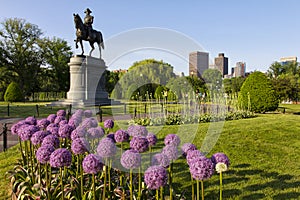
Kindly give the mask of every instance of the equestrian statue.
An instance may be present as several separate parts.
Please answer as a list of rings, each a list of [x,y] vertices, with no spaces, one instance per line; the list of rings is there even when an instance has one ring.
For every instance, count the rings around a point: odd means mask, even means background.
[[[84,12],[86,15],[83,22],[81,18],[78,14],[73,14],[74,18],[75,25],[76,31],[76,35],[77,37],[75,41],[74,39],[76,46],[77,49],[78,47],[78,42],[80,43],[82,51],[81,55],[85,54],[84,53],[84,50],[82,42],[83,40],[88,41],[91,47],[89,54],[90,57],[92,53],[95,48],[94,45],[95,41],[98,45],[100,54],[100,59],[101,57],[101,48],[104,49],[104,43],[103,39],[102,34],[101,32],[93,29],[92,26],[94,18],[94,16],[90,15],[92,12],[88,7]]]

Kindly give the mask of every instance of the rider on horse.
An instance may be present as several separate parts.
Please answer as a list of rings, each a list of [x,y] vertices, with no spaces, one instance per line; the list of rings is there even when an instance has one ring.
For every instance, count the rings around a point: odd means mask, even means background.
[[[86,26],[87,30],[87,40],[91,40],[92,38],[92,30],[93,30],[92,26],[94,18],[92,15],[89,14],[93,12],[88,8],[84,11],[84,12],[86,15],[84,19],[84,25]]]

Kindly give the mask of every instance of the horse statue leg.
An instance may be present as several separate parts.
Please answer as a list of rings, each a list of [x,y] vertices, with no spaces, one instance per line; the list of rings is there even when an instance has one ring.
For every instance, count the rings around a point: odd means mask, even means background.
[[[90,49],[89,55],[90,57],[92,53],[95,48],[94,47],[94,42],[91,42],[90,40],[91,51]]]
[[[84,50],[82,40],[80,38],[80,43],[82,51],[81,55],[85,54],[84,53]]]

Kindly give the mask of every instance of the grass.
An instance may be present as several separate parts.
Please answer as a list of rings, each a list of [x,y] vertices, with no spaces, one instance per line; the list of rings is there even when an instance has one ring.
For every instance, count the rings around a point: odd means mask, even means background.
[[[224,152],[230,158],[231,164],[228,172],[223,173],[223,199],[230,199],[300,199],[300,139],[300,128],[299,124],[300,116],[296,114],[300,109],[300,105],[285,105],[289,114],[268,114],[260,115],[256,118],[246,119],[242,120],[228,121],[221,125],[222,129],[220,136],[216,135],[214,137],[219,137],[212,149],[207,155],[209,158],[213,153],[220,152]],[[214,127],[209,123],[196,125],[168,126],[148,127],[149,131],[158,133],[159,143],[154,150],[159,151],[163,144],[163,140],[164,136],[170,133],[178,133],[184,142],[191,141],[200,149],[203,143],[207,131]],[[188,197],[191,190],[190,174],[189,176],[188,167],[183,158],[179,158],[174,166],[174,174],[175,189],[177,193],[185,192]],[[2,196],[8,192],[9,181],[4,179],[4,174],[7,170],[12,169],[14,164],[19,157],[18,148],[14,147],[4,153],[0,153],[0,179],[6,181],[1,181],[0,194]],[[217,199],[219,183],[218,175],[214,175],[211,179],[205,182],[205,199]],[[119,128],[123,128],[127,127],[126,122],[121,121],[116,123]]]

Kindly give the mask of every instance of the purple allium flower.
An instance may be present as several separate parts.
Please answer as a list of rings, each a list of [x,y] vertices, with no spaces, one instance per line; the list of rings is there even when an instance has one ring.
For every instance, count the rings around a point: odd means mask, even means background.
[[[58,110],[56,114],[57,116],[61,116],[65,117],[66,115],[66,111],[64,110]]]
[[[215,166],[217,163],[225,163],[227,165],[227,169],[229,167],[230,163],[229,158],[223,153],[218,152],[218,153],[213,154],[213,157],[212,155],[211,159]]]
[[[59,123],[59,126],[61,126],[69,123],[68,122],[65,118],[63,121],[62,119]]]
[[[90,146],[90,145],[86,139],[84,138],[78,138],[74,140],[73,140],[71,145],[71,149],[74,154],[76,155],[80,154],[84,154],[85,152],[89,152]]]
[[[114,121],[110,119],[108,119],[104,121],[104,128],[109,128],[110,129],[114,127]]]
[[[140,167],[141,163],[141,156],[138,151],[132,150],[127,150],[122,154],[121,159],[121,163],[124,168],[129,169],[135,169],[139,167]]]
[[[170,165],[170,161],[168,157],[168,156],[162,153],[157,153],[159,154],[155,154],[152,158],[151,165],[158,165],[166,168],[167,167]]]
[[[154,190],[158,189],[161,187],[165,186],[167,183],[168,178],[166,169],[164,167],[158,166],[151,166],[145,171],[144,176],[144,180],[146,184],[149,189]]]
[[[164,144],[167,145],[172,145],[179,146],[180,142],[180,138],[175,134],[169,134],[165,137],[164,142]]]
[[[39,162],[43,164],[48,163],[50,159],[50,155],[55,151],[55,148],[51,145],[44,145],[42,146],[38,149],[36,153],[36,157],[38,161]]]
[[[130,136],[141,136],[146,137],[148,133],[148,131],[146,127],[141,125],[133,125],[129,126],[127,130]]]
[[[86,110],[84,111],[84,115],[87,119],[88,118],[92,117],[93,114],[91,110]]]
[[[55,146],[53,147],[58,148],[60,143],[60,141],[58,137],[59,136],[54,135],[50,134],[52,135],[48,135],[43,139],[42,144],[42,146],[48,145]]]
[[[86,128],[82,127],[83,126],[78,126],[76,129],[71,132],[71,140],[75,140],[77,138],[83,137],[85,136],[87,132],[86,133]]]
[[[81,126],[86,128],[86,129],[98,127],[98,123],[96,119],[94,118],[88,118],[84,119],[81,125]]]
[[[33,145],[36,145],[41,144],[43,140],[47,135],[51,134],[51,133],[47,131],[41,131],[43,130],[39,131],[38,131],[33,134],[30,139]]]
[[[163,146],[162,153],[166,155],[170,161],[176,160],[179,156],[180,155],[178,150],[177,147],[178,146],[168,145],[164,147]]]
[[[57,116],[54,121],[55,124],[59,124],[62,120],[65,120],[65,117],[63,116]]]
[[[20,139],[23,141],[30,140],[31,136],[36,132],[40,130],[39,129],[37,126],[33,125],[24,125],[20,127],[22,129],[18,131]]]
[[[17,124],[12,125],[11,129],[11,133],[14,135],[18,135],[20,130],[23,128],[20,128],[24,125],[29,125],[24,121],[26,120],[22,120],[16,123]]]
[[[56,114],[50,114],[47,118],[48,121],[50,121],[50,123],[54,123],[56,116]]]
[[[37,121],[37,126],[41,129],[46,129],[46,128],[50,123],[50,121],[46,119],[41,119]]]
[[[32,125],[36,125],[37,123],[37,122],[36,118],[35,118],[31,116],[29,118],[28,116],[25,120],[26,123]]]
[[[100,131],[102,130],[98,128],[91,128],[87,130],[87,134],[89,138],[94,139],[103,137],[104,133],[105,132]]]
[[[98,155],[102,157],[102,158],[106,158],[114,156],[117,150],[117,148],[115,144],[111,139],[107,138],[103,138],[102,141],[101,139],[98,145],[97,150]]]
[[[193,160],[189,166],[190,172],[193,178],[197,180],[204,180],[208,179],[213,175],[214,171],[214,166],[213,162],[209,159],[203,156],[204,157],[199,157]]]
[[[58,133],[61,138],[70,138],[71,134],[71,133],[73,130],[72,126],[71,126],[67,124],[64,124],[60,126],[59,129]]]
[[[205,156],[201,151],[197,150],[191,150],[187,152],[186,158],[188,165],[190,165],[194,159],[201,157],[205,157]]]
[[[148,133],[147,137],[146,137],[149,143],[149,146],[153,146],[157,143],[157,139],[156,135],[152,133]]]
[[[190,143],[186,143],[182,145],[181,149],[183,153],[183,156],[186,157],[188,151],[195,150],[197,150],[196,146],[194,144]]]
[[[83,159],[82,164],[84,172],[90,174],[96,174],[101,171],[103,167],[103,163],[102,159],[98,156],[94,154],[89,154]]]
[[[71,117],[68,123],[69,125],[73,127],[73,129],[75,129],[80,125],[81,121],[81,120],[75,117]]]
[[[81,109],[79,109],[75,111],[73,115],[75,115],[79,117],[82,117],[84,115],[84,111]]]
[[[127,142],[128,141],[130,136],[129,135],[127,131],[123,130],[119,129],[121,130],[117,130],[114,135],[114,138],[117,143],[123,142]]]
[[[53,167],[58,168],[66,166],[70,166],[72,161],[72,155],[70,151],[64,148],[58,148],[60,149],[56,149],[50,156],[50,166]]]
[[[146,137],[138,136],[134,136],[130,142],[130,145],[131,149],[136,150],[141,153],[142,152],[144,152],[148,150],[149,144],[149,143]]]
[[[58,130],[59,132],[59,126],[56,124],[51,124],[47,126],[46,130],[50,132],[50,133],[59,137]]]
[[[109,134],[105,137],[112,140],[112,142],[116,143],[115,139],[114,136],[115,138],[114,133],[111,133]]]

